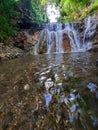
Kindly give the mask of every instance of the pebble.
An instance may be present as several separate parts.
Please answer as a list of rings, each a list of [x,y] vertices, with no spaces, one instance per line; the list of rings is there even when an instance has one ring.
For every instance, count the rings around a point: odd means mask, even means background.
[[[28,84],[27,83],[24,87],[24,90],[29,90],[30,89],[30,85]]]

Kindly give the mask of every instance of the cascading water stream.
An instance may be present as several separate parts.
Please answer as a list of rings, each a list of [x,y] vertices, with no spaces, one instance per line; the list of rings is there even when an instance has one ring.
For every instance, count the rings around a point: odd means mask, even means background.
[[[83,31],[84,35],[83,33],[82,36],[83,34],[82,39],[81,41],[81,33],[80,29],[81,23],[68,23],[64,24],[60,23],[50,23],[45,25],[45,29],[43,29],[40,33],[39,39],[37,44],[36,45],[35,50],[35,54],[44,53],[57,53],[72,52],[76,52],[85,51],[91,47],[92,43],[92,41],[94,34],[96,26],[96,24],[92,24],[91,18],[90,15],[86,21],[85,21],[84,25],[85,27]]]
[[[86,21],[85,20],[86,24],[85,22],[86,26],[86,28],[84,32],[83,43],[84,46],[85,42],[85,38],[86,34],[89,30],[91,25],[91,19],[90,15]]]
[[[92,43],[95,31],[97,26],[96,17],[94,14],[93,17],[89,16],[85,21],[85,28],[83,38],[82,48],[85,50],[87,50],[91,48],[92,47]],[[93,20],[93,21],[92,22],[92,20]]]

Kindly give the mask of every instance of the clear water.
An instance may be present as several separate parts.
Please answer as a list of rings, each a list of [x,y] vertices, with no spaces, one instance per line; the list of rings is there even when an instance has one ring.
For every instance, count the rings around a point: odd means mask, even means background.
[[[47,55],[29,56],[24,58],[8,61],[0,62],[0,130],[98,130],[98,68],[96,65],[96,58],[98,58],[98,53],[90,53],[86,52],[84,53],[77,53],[55,54]]]

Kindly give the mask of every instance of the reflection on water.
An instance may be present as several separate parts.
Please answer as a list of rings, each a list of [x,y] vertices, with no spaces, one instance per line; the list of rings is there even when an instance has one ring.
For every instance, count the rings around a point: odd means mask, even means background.
[[[48,93],[45,94],[46,104],[47,108],[48,107],[50,102],[52,99],[52,95]]]
[[[96,92],[97,86],[97,85],[93,83],[89,83],[88,86],[88,88],[91,90],[89,91],[93,93]]]
[[[25,58],[2,62],[0,64],[0,130],[98,130],[98,77],[97,72],[98,74],[98,68],[96,65],[96,58],[98,58],[98,53],[70,53],[68,54],[58,54],[33,56],[29,56]]]

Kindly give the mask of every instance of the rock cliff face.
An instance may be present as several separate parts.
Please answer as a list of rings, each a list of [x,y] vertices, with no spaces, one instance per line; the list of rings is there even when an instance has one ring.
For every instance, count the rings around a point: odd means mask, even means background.
[[[20,31],[15,39],[15,45],[20,48],[26,51],[27,52],[33,51],[32,52],[32,54],[34,54],[34,50],[33,52],[34,48],[34,47],[38,41],[40,32],[38,31],[37,31],[32,34],[30,34],[28,30],[24,30]]]

